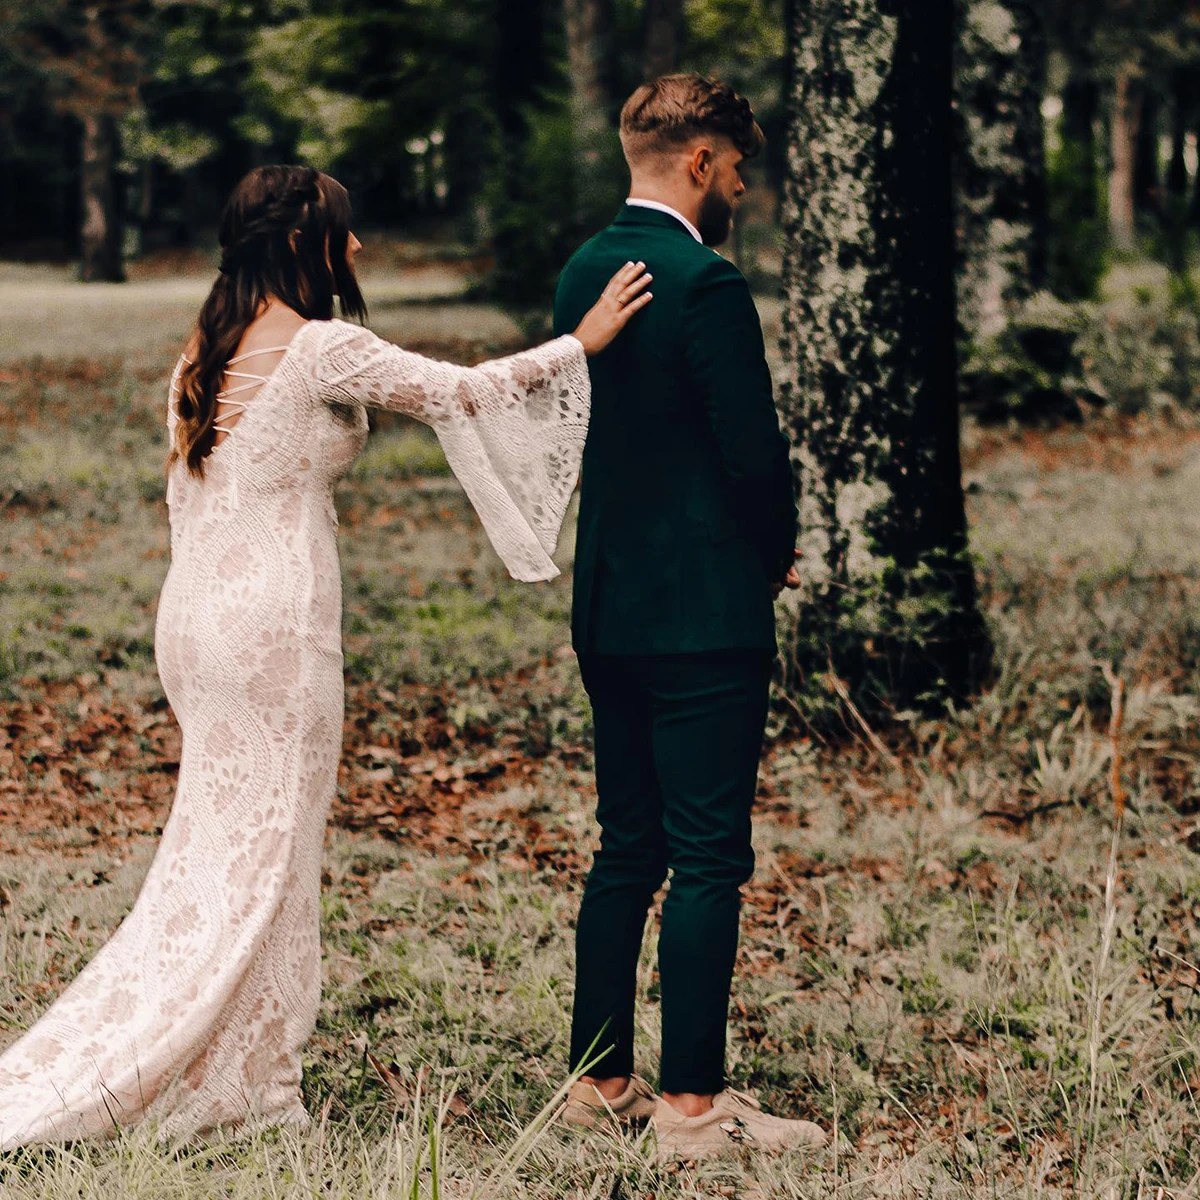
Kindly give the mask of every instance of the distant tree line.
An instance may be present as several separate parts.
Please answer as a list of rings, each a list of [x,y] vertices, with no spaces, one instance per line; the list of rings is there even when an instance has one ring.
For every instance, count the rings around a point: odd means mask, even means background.
[[[611,214],[623,180],[614,155],[616,118],[623,96],[644,77],[692,63],[721,73],[763,99],[764,119],[782,133],[779,82],[784,51],[781,0],[548,0],[24,0],[0,5],[0,253],[78,257],[84,279],[118,280],[129,252],[190,241],[212,230],[223,197],[246,169],[263,162],[300,159],[333,172],[351,188],[363,222],[390,227],[452,226],[465,241],[495,246],[497,288],[516,302],[540,298],[568,246]],[[783,154],[771,160],[779,183]]]

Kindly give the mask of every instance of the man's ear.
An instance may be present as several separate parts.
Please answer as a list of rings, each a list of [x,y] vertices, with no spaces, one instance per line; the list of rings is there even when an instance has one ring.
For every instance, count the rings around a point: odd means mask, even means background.
[[[702,187],[706,187],[715,164],[715,156],[711,146],[700,144],[694,147],[689,155],[688,161],[689,173],[696,184]]]

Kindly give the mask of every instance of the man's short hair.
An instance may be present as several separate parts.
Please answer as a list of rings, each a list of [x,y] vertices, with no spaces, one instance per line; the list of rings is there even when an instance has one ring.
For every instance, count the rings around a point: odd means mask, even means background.
[[[620,137],[627,159],[632,163],[655,154],[679,149],[697,137],[722,135],[729,138],[746,159],[758,155],[765,142],[764,134],[755,120],[750,103],[727,84],[696,74],[672,74],[659,77],[639,87],[625,103],[620,116]]]

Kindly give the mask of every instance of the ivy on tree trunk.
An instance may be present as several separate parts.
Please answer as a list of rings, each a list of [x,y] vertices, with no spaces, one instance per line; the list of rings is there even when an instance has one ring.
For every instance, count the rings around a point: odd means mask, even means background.
[[[968,548],[960,463],[957,388],[953,184],[951,168],[954,0],[797,0],[789,35],[793,70],[788,122],[788,176],[785,190],[784,367],[781,408],[792,439],[800,496],[804,587],[789,605],[782,639],[786,684],[802,708],[815,709],[830,671],[871,708],[965,695],[979,682],[991,659]]]

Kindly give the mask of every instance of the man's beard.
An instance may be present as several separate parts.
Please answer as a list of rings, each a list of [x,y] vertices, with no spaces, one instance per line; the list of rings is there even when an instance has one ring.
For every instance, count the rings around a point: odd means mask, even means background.
[[[731,233],[734,209],[730,202],[714,189],[709,191],[704,197],[701,203],[697,228],[705,245],[710,246],[718,246],[724,243]]]

